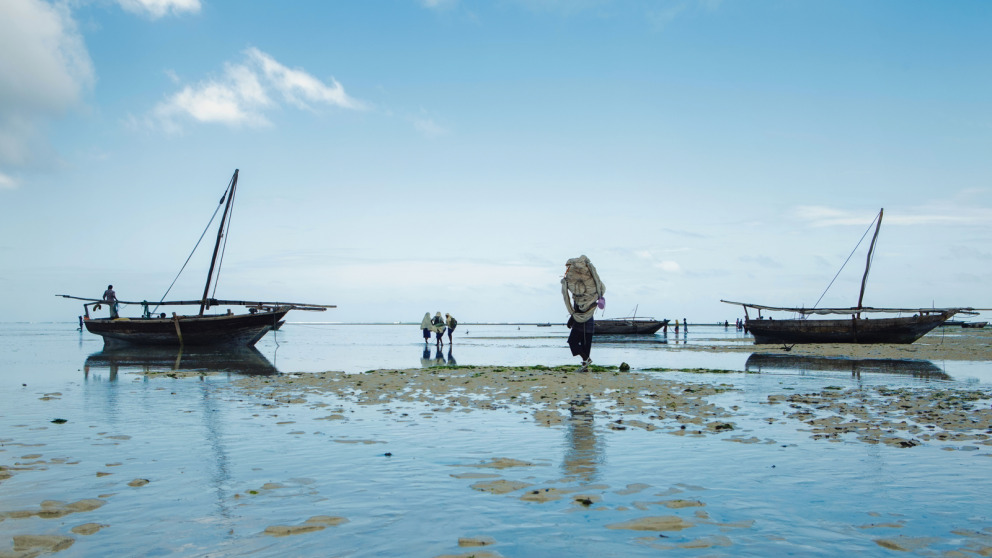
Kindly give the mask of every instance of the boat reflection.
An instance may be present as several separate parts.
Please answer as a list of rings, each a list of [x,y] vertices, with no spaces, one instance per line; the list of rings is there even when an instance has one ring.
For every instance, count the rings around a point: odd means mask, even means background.
[[[749,372],[761,372],[765,370],[793,370],[802,372],[815,371],[847,372],[857,377],[863,373],[878,373],[908,375],[913,377],[946,380],[952,379],[946,372],[929,360],[901,359],[853,359],[842,357],[808,356],[753,353],[748,358],[745,364],[745,370]]]
[[[668,345],[668,340],[667,335],[653,334],[646,335],[624,334],[604,334],[595,336],[594,341],[595,345],[614,344],[622,344],[626,345],[630,344],[649,345]]]
[[[134,373],[192,372],[219,373],[250,375],[273,375],[279,373],[277,369],[263,354],[253,347],[228,350],[183,350],[167,347],[133,347],[131,348],[107,349],[88,355],[84,365],[84,374],[88,378],[90,373],[107,372],[111,381],[115,381],[119,372]]]

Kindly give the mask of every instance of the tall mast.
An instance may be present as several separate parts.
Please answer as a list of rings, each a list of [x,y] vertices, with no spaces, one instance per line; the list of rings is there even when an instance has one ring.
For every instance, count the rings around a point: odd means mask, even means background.
[[[865,270],[862,281],[861,286],[857,308],[859,309],[863,307],[862,304],[866,283],[869,272],[872,259],[873,250],[874,250],[878,235],[884,210],[883,207],[878,214],[876,227],[873,238],[870,245],[867,257]]]
[[[207,305],[208,295],[217,258],[218,252],[220,247],[226,220],[233,201],[236,188],[239,170],[236,169],[227,190],[227,200],[218,231],[215,247],[213,253],[199,312],[198,314],[202,316]]]

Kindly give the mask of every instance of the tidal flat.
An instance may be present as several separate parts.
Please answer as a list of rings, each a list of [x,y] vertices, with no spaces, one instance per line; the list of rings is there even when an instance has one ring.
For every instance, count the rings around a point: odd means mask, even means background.
[[[276,372],[250,375],[196,364],[181,355],[171,364],[115,361],[89,340],[60,334],[34,341],[39,350],[6,357],[0,428],[0,555],[294,556],[646,556],[839,555],[979,556],[992,554],[992,389],[982,360],[945,361],[888,354],[859,355],[840,364],[830,350],[749,370],[752,352],[731,333],[695,329],[679,343],[603,341],[590,371],[579,372],[570,360],[561,332],[511,327],[480,327],[439,352],[397,325],[354,331],[335,327],[335,343],[312,372],[283,362],[313,358],[328,330],[288,326],[277,347],[262,345],[259,351]],[[374,359],[388,363],[410,359],[406,367],[360,368]],[[970,333],[960,344],[987,344],[985,333]],[[67,341],[73,350],[44,350]]]

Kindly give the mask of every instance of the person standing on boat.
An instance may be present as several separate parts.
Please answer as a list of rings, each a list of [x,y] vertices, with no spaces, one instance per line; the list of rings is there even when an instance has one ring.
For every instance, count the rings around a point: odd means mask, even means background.
[[[435,315],[431,322],[436,333],[436,344],[439,346],[443,346],[443,335],[445,331],[446,326],[444,320],[441,316],[439,310]]]
[[[573,356],[579,356],[582,360],[582,371],[587,370],[592,361],[590,355],[593,335],[595,326],[593,315],[596,309],[605,306],[605,287],[592,263],[586,256],[582,256],[567,260],[565,275],[561,281],[563,298],[570,315],[567,325],[570,329],[568,343]]]
[[[425,345],[429,342],[431,334],[432,329],[433,329],[429,312],[427,312],[423,318],[421,323],[421,327],[423,331],[423,336],[425,341]]]
[[[457,325],[457,321],[454,317],[447,313],[445,315],[446,320],[445,321],[447,329],[447,333],[449,340],[449,344],[453,343],[452,338],[453,332]]]
[[[113,285],[108,285],[107,290],[103,294],[103,300],[107,302],[110,312],[110,318],[118,318],[118,303],[115,291],[113,289]]]

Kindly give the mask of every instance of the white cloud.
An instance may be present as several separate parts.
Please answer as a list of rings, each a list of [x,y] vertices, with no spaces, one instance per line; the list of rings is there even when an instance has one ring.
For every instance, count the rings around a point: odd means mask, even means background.
[[[130,12],[148,16],[154,19],[160,18],[170,14],[176,15],[180,15],[185,12],[192,13],[199,13],[201,5],[199,0],[117,0],[117,3],[124,9]]]
[[[415,128],[426,137],[431,138],[438,137],[449,134],[448,130],[439,124],[432,118],[426,115],[426,111],[421,110],[421,115],[411,117],[411,120]]]
[[[17,182],[11,177],[0,172],[0,189],[11,189],[17,187]]]
[[[675,20],[687,13],[701,10],[705,12],[713,12],[718,11],[722,4],[722,0],[683,0],[664,4],[652,4],[652,9],[647,12],[646,17],[648,22],[657,29],[663,29]]]
[[[24,167],[40,165],[50,150],[42,132],[46,125],[80,103],[83,93],[92,87],[95,78],[88,52],[71,16],[64,6],[54,6],[40,0],[3,0],[0,4],[0,53],[0,101],[0,167]]]
[[[330,86],[303,70],[287,68],[265,53],[255,48],[245,50],[246,61],[236,64],[226,64],[224,75],[215,79],[208,79],[194,85],[187,85],[154,108],[153,114],[158,124],[167,131],[178,131],[181,121],[190,119],[196,122],[225,124],[231,126],[262,126],[270,124],[263,112],[278,106],[273,96],[279,96],[288,104],[304,110],[315,110],[314,106],[334,106],[353,110],[364,109],[364,104],[348,96],[341,85],[332,78]]]
[[[886,225],[924,225],[947,224],[973,224],[992,222],[992,210],[979,207],[947,207],[906,208],[885,213],[883,220]],[[806,222],[813,227],[844,226],[869,226],[876,214],[871,212],[842,210],[821,206],[798,206],[793,212],[795,217]]]
[[[421,0],[421,4],[427,8],[440,10],[454,7],[458,2],[458,0]]]
[[[664,260],[655,263],[654,266],[657,268],[669,273],[681,273],[682,269],[680,265],[676,262],[671,260]]]
[[[680,273],[683,271],[681,265],[676,261],[667,259],[663,259],[656,255],[655,251],[644,249],[633,251],[634,256],[649,263],[653,268],[662,270],[667,273]],[[676,250],[667,249],[662,251],[668,253],[678,251],[684,251],[680,249]]]
[[[363,108],[363,104],[351,98],[344,92],[344,88],[335,80],[331,78],[332,85],[328,86],[316,78],[301,70],[290,69],[277,62],[270,56],[254,48],[249,48],[246,52],[251,60],[258,64],[271,86],[281,93],[288,102],[302,109],[312,109],[306,102],[321,103],[351,109],[358,109]]]

